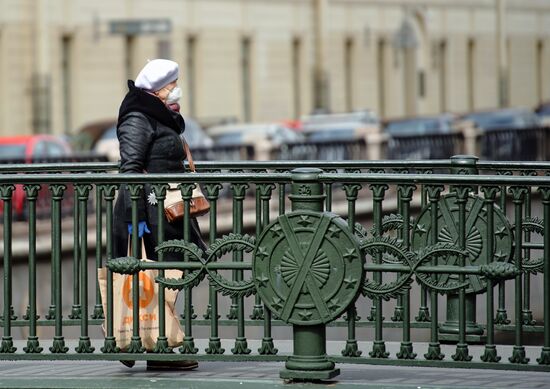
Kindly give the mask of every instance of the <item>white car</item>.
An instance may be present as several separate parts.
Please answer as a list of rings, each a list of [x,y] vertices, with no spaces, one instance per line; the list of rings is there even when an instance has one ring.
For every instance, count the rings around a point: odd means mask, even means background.
[[[299,142],[304,140],[303,136],[295,131],[280,124],[274,123],[256,123],[250,124],[234,124],[215,126],[209,128],[208,133],[212,138],[216,145],[254,145],[260,142],[267,142],[276,147],[286,143]]]
[[[120,157],[119,148],[119,144],[116,133],[116,124],[105,131],[98,141],[96,143],[94,149],[98,154],[106,155],[110,161],[119,161]],[[189,118],[185,118],[186,127],[184,132],[184,136],[191,149],[202,148],[211,148],[214,142],[204,131],[197,122]]]

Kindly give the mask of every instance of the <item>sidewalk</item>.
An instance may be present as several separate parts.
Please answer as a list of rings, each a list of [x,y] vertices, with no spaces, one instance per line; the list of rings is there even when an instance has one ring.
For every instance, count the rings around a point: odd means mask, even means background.
[[[539,388],[550,388],[550,374],[535,372],[492,371],[488,370],[406,367],[340,364],[341,375],[333,380],[321,383],[299,383],[289,384],[279,378],[279,372],[284,364],[280,362],[249,362],[243,363],[221,362],[201,362],[197,370],[187,372],[167,371],[147,371],[144,362],[137,362],[135,368],[129,369],[117,362],[101,361],[48,362],[32,361],[20,361],[16,362],[0,362],[0,388],[84,388],[88,389],[111,388],[197,388],[227,388],[232,387],[245,389],[260,388],[312,388],[371,389],[394,388],[409,389],[432,388],[457,388],[461,389],[486,388],[512,388],[516,389]]]
[[[26,360],[24,361],[0,361],[0,388],[84,388],[88,389],[111,388],[191,388],[195,389],[214,388],[234,388],[249,389],[289,388],[386,389],[395,388],[406,389],[437,388],[441,389],[508,388],[520,389],[537,388],[550,388],[550,373],[530,371],[517,371],[478,369],[395,366],[338,363],[341,374],[333,380],[319,383],[289,383],[279,379],[279,372],[284,366],[284,362],[209,362],[201,361],[197,370],[184,372],[172,371],[148,371],[144,361],[137,361],[135,366],[130,369],[115,361],[56,361]],[[397,344],[391,343],[388,348],[393,350]],[[279,346],[285,349],[285,342]],[[334,346],[329,342],[329,350]],[[49,342],[43,341],[44,347]],[[285,355],[287,350],[281,350]]]

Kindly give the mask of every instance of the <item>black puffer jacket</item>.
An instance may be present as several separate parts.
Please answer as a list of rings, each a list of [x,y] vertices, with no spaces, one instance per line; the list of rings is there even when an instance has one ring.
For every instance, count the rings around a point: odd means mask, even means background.
[[[171,173],[186,172],[183,162],[186,156],[180,135],[185,130],[185,123],[181,115],[168,109],[158,98],[136,87],[132,81],[128,81],[129,91],[120,106],[117,128],[121,159],[120,164],[120,173]],[[122,187],[117,198],[114,215],[114,253],[117,257],[126,256],[128,237],[127,224],[131,222],[131,210],[132,204],[128,189]],[[157,245],[158,223],[158,211],[153,197],[150,185],[145,185],[138,203],[138,220],[147,222],[152,233],[144,235],[147,252],[149,259],[157,259],[153,249]],[[170,224],[164,219],[165,239],[183,239],[183,226],[181,222]],[[200,247],[204,248],[196,220],[191,219],[191,240]]]
[[[183,162],[186,156],[179,134],[185,130],[185,123],[181,115],[168,109],[158,98],[134,86],[133,81],[128,81],[129,90],[120,107],[117,128],[121,159],[120,173],[163,173],[184,172]],[[146,220],[145,208],[145,196],[140,201],[138,208],[138,220]],[[126,221],[131,222],[131,203],[128,196],[125,201]]]

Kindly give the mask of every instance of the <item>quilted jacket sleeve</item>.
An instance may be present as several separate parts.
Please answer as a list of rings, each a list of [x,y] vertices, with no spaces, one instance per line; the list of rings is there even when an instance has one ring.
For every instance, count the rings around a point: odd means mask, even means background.
[[[120,173],[144,173],[146,168],[149,155],[150,146],[154,139],[155,130],[148,119],[144,114],[137,112],[126,114],[117,129],[117,135],[119,142],[121,160],[119,169]],[[131,208],[132,204],[128,188],[122,188],[125,201],[125,220],[131,223]],[[147,216],[144,190],[143,190],[141,196],[138,202],[138,221],[145,220]]]

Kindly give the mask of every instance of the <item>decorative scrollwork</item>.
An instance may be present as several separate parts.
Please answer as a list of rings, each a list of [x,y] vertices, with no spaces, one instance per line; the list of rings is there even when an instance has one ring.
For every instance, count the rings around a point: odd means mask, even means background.
[[[246,234],[243,235],[231,233],[215,241],[209,248],[206,253],[207,258],[206,262],[214,261],[220,258],[226,253],[243,251],[241,252],[251,253],[255,247],[255,238]],[[217,273],[206,268],[208,274],[208,278],[215,289],[223,295],[234,297],[246,297],[256,292],[253,280],[234,281],[228,280]]]
[[[537,217],[527,217],[522,220],[521,227],[522,232],[534,233],[543,236],[544,234],[544,221]],[[526,273],[536,274],[539,272],[543,272],[544,266],[544,259],[542,258],[531,259],[523,258],[522,261],[522,271]],[[515,224],[513,227],[515,231]]]
[[[158,253],[174,253],[187,254],[190,261],[200,261],[204,266],[203,252],[196,244],[182,240],[168,240],[158,245],[154,250]],[[176,290],[186,289],[197,286],[204,279],[205,275],[203,268],[186,273],[182,279],[173,279],[161,277],[156,278],[157,282],[169,289]]]
[[[460,289],[470,287],[470,280],[468,276],[465,282],[459,282],[445,274],[436,275],[418,271],[419,267],[433,262],[446,263],[452,263],[462,256],[467,257],[468,253],[453,245],[447,244],[438,244],[430,246],[416,252],[406,250],[397,239],[386,237],[375,237],[361,242],[361,247],[365,254],[386,258],[387,262],[398,263],[408,266],[410,270],[401,272],[396,281],[383,283],[368,279],[363,282],[362,294],[370,298],[381,298],[385,300],[393,299],[405,293],[410,287],[415,275],[418,282],[427,288],[442,293],[453,293]],[[506,266],[502,267],[491,266],[489,268],[481,271],[483,275],[493,272],[505,272],[510,273],[512,270]]]
[[[231,281],[226,279],[220,275],[216,273],[209,273],[208,278],[213,284],[214,289],[221,293],[223,295],[237,298],[238,297],[247,297],[255,293],[255,288],[253,280]]]
[[[413,252],[408,251],[402,246],[398,240],[387,237],[375,237],[362,242],[361,247],[364,253],[373,256],[378,254],[396,258],[395,262],[403,263],[409,265],[411,271],[401,274],[396,281],[385,283],[379,283],[373,280],[365,279],[362,286],[362,294],[370,298],[380,298],[387,300],[394,298],[405,293],[409,289],[413,279],[413,265],[415,261],[415,256]]]
[[[465,252],[453,245],[447,244],[436,244],[425,248],[418,253],[418,260],[415,266],[415,269],[423,264],[433,261],[447,261],[451,257],[457,258],[461,256],[467,257],[467,252]],[[426,287],[441,293],[450,293],[469,286],[469,282],[467,279],[465,282],[461,283],[447,277],[431,277],[429,274],[416,272],[417,281]]]
[[[402,215],[396,214],[392,214],[383,216],[381,226],[381,234],[387,233],[391,231],[395,231],[399,230],[403,228],[403,219]],[[378,236],[378,228],[375,224],[370,230],[371,234],[374,236]],[[411,229],[414,221],[412,218],[411,220],[409,229]]]
[[[544,268],[544,258],[537,258],[532,260],[524,259],[522,261],[522,271],[526,273],[536,274],[540,272],[543,272]]]
[[[364,282],[362,288],[362,294],[367,297],[371,299],[377,298],[381,298],[387,301],[391,299],[397,298],[398,296],[403,295],[406,291],[410,289],[410,285],[413,281],[412,277],[401,277],[403,278],[393,282],[381,284],[371,280],[367,279]]]
[[[420,250],[434,242],[448,244],[450,248],[459,246],[461,232],[463,227],[464,248],[468,255],[464,258],[467,266],[482,266],[494,261],[507,262],[511,261],[513,250],[512,246],[513,238],[512,227],[501,209],[489,201],[468,192],[466,186],[454,188],[456,192],[441,197],[423,208],[415,223],[411,239],[411,246],[413,250]],[[456,290],[462,287],[457,274],[449,273],[444,273],[431,277],[430,282],[437,281],[433,286],[446,293],[450,290]],[[468,285],[466,293],[481,293],[486,290],[487,284],[482,274],[468,274],[466,278]],[[450,255],[446,261],[436,264],[457,265],[459,257]],[[462,205],[465,215],[464,226],[459,225],[459,216]],[[493,219],[493,225],[489,226],[488,209],[492,209]],[[491,248],[489,253],[488,235],[493,235]],[[437,224],[432,222],[434,210],[437,216]],[[486,191],[487,195],[494,195]]]
[[[221,238],[214,241],[210,246],[206,252],[207,260],[209,262],[220,258],[227,253],[237,251],[252,252],[255,244],[255,238],[247,234],[243,235],[232,233],[225,235]]]
[[[484,276],[497,281],[505,279],[510,279],[514,277],[520,273],[516,266],[510,263],[500,262],[493,262],[486,265],[481,265],[480,270]]]
[[[366,239],[368,236],[368,232],[366,228],[362,225],[359,223],[355,223],[354,233],[356,237],[357,237],[360,239]]]
[[[253,279],[259,296],[273,315],[286,322],[298,325],[311,325],[329,322],[339,317],[358,296],[363,282],[363,258],[359,244],[359,239],[351,232],[347,222],[336,215],[329,212],[320,213],[304,210],[283,214],[266,227],[258,239],[253,260]]]
[[[134,257],[122,257],[118,258],[112,259],[106,263],[106,267],[110,270],[116,273],[125,274],[132,274],[137,273],[140,269],[140,260]]]

